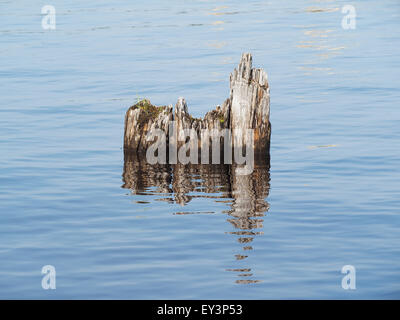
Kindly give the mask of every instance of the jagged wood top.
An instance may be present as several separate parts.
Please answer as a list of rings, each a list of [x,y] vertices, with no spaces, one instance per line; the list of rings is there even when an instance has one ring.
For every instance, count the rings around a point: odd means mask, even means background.
[[[178,129],[220,129],[224,128],[237,129],[256,129],[255,139],[262,141],[262,148],[269,146],[270,127],[269,120],[269,86],[266,72],[262,69],[252,68],[252,57],[250,53],[246,53],[242,55],[239,65],[230,75],[230,97],[224,101],[222,105],[218,105],[214,110],[207,112],[203,118],[195,118],[189,114],[187,104],[184,98],[179,98],[174,109],[171,105],[158,107],[151,104],[149,100],[145,99],[130,107],[126,113],[125,122],[125,127],[124,146],[127,149],[140,150],[145,150],[148,146],[143,138],[147,131],[156,128],[161,128],[168,131],[168,122],[175,120],[178,124]]]

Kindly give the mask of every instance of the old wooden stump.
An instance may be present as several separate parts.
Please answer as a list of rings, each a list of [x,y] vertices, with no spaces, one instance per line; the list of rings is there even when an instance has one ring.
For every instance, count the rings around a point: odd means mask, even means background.
[[[137,154],[145,154],[149,147],[156,141],[149,138],[149,134],[157,129],[165,132],[165,141],[161,142],[165,146],[168,163],[177,163],[175,159],[171,162],[171,149],[177,150],[189,141],[185,129],[193,129],[196,136],[195,142],[200,151],[197,156],[212,161],[211,150],[212,140],[211,136],[202,134],[207,131],[229,131],[233,133],[230,145],[231,149],[240,149],[242,152],[245,145],[250,143],[254,151],[254,156],[259,159],[269,159],[271,128],[270,119],[270,95],[266,72],[262,69],[252,68],[252,55],[247,53],[242,55],[239,65],[230,75],[230,95],[221,106],[217,106],[214,110],[207,112],[204,118],[194,118],[189,114],[187,104],[184,98],[179,98],[174,109],[172,106],[153,106],[149,100],[144,100],[130,107],[127,112],[125,118],[124,151]],[[221,143],[227,145],[225,139],[220,138]],[[252,133],[252,139],[248,139],[248,132]],[[176,130],[176,135],[171,134],[171,130]],[[232,163],[226,159],[224,163]],[[220,150],[225,149],[223,144]]]

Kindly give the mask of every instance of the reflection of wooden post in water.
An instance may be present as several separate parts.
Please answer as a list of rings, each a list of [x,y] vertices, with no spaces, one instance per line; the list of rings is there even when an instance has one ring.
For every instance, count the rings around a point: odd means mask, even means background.
[[[263,217],[265,213],[269,209],[269,205],[265,200],[269,193],[270,184],[269,163],[265,162],[261,164],[258,160],[251,175],[236,175],[233,167],[232,170],[231,185],[233,202],[229,213],[231,217],[227,220],[238,230],[230,233],[239,236],[238,240],[243,246],[244,251],[253,250],[252,246],[248,245],[253,241],[253,237],[263,233],[259,230],[263,228]],[[241,279],[236,281],[238,283],[255,283],[260,281],[248,278],[253,275],[250,268],[236,268],[228,270],[237,272]],[[236,255],[236,260],[242,260],[248,257],[245,253]]]
[[[236,260],[243,260],[248,256],[244,254],[253,248],[249,245],[256,235],[263,234],[259,230],[263,228],[263,217],[269,207],[266,199],[269,193],[269,161],[267,157],[264,161],[256,160],[252,175],[237,175],[234,165],[184,165],[180,164],[172,165],[149,165],[145,159],[138,158],[136,154],[125,153],[123,180],[123,188],[131,189],[133,194],[162,194],[162,200],[183,205],[187,204],[194,197],[218,199],[232,199],[232,204],[227,212],[230,216],[227,220],[237,229],[229,234],[238,236],[238,240],[243,246],[244,253],[236,255]],[[248,278],[252,275],[250,267],[227,269],[228,270],[238,272],[241,278],[237,283],[244,283],[259,282]]]

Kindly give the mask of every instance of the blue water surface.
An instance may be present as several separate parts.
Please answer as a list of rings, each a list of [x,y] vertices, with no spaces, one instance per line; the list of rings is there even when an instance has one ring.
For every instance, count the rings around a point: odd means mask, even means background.
[[[77,299],[99,298],[124,299],[311,299],[399,299],[400,293],[399,137],[400,63],[400,4],[397,0],[331,1],[301,0],[267,1],[202,1],[198,0],[150,1],[8,1],[0,0],[0,298]],[[264,68],[268,74],[271,91],[271,168],[261,168],[245,182],[237,182],[225,166],[208,171],[204,168],[137,168],[135,162],[123,158],[124,115],[128,107],[141,98],[148,98],[156,105],[175,104],[179,96],[185,97],[193,116],[201,116],[229,97],[229,74],[237,66],[242,52],[252,52],[254,66]],[[46,3],[56,8],[56,30],[43,30],[41,9]],[[56,267],[56,290],[43,290],[41,269],[45,264]],[[345,264],[356,267],[356,290],[343,290],[341,269]],[[342,29],[343,5],[356,7],[356,29]],[[237,185],[248,186],[249,194],[238,192]]]

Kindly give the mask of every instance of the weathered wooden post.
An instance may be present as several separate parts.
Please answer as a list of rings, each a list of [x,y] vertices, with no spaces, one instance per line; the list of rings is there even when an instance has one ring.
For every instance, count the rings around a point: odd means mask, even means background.
[[[269,119],[270,115],[270,102],[269,87],[266,72],[262,69],[252,69],[252,55],[247,53],[242,55],[238,68],[233,71],[230,78],[230,87],[231,91],[229,101],[231,108],[230,114],[231,116],[231,128],[241,130],[250,129],[254,129],[254,150],[256,155],[269,154],[270,145],[271,127]]]
[[[262,69],[252,69],[252,55],[248,53],[242,55],[239,65],[230,76],[230,95],[222,105],[209,112],[201,119],[194,118],[189,114],[186,102],[183,98],[179,98],[174,111],[172,106],[155,107],[147,100],[141,101],[128,109],[125,118],[124,151],[139,154],[144,154],[153,142],[146,139],[149,132],[158,128],[164,132],[167,154],[170,149],[179,149],[185,142],[184,129],[195,129],[198,141],[199,155],[208,153],[206,158],[211,161],[212,157],[210,145],[212,145],[211,137],[202,135],[203,129],[216,130],[228,129],[232,132],[233,148],[241,151],[248,138],[248,132],[252,133],[251,147],[257,160],[269,158],[271,130],[270,117],[270,95],[266,72]],[[177,136],[170,132],[172,122],[174,123]],[[171,159],[171,154],[166,158]]]

